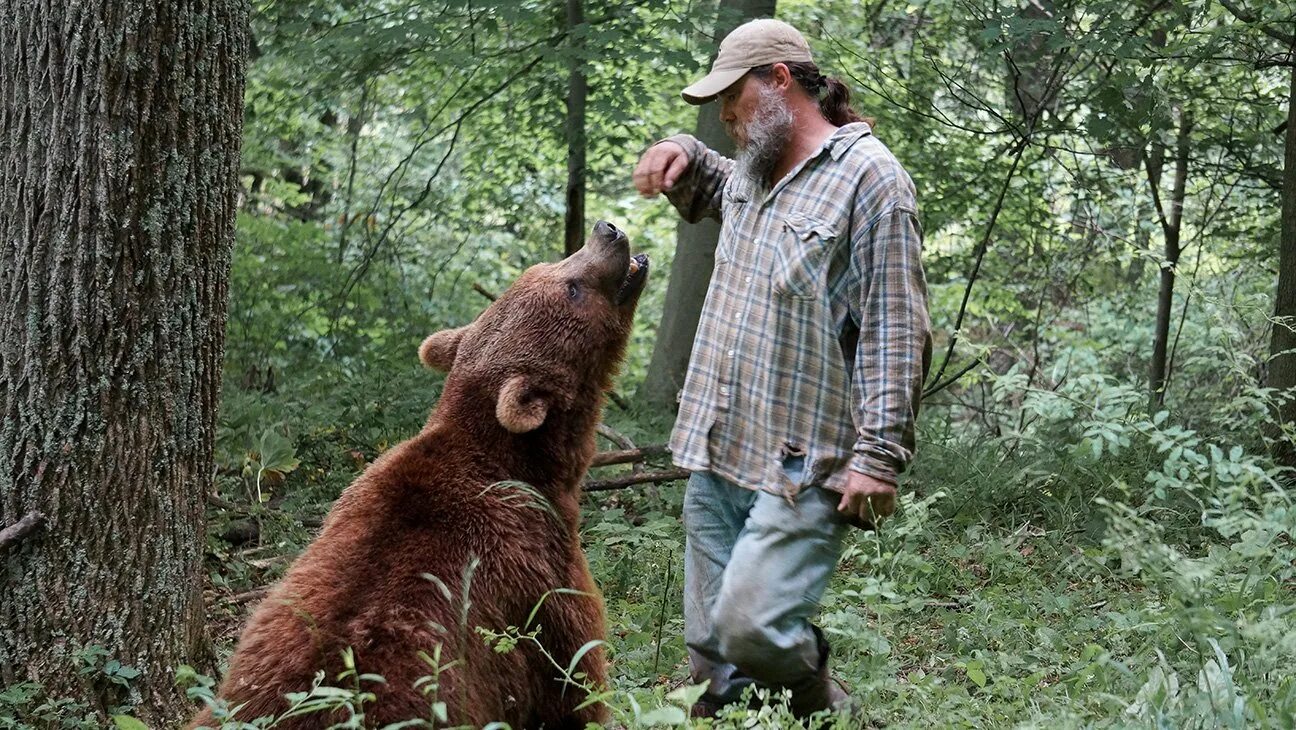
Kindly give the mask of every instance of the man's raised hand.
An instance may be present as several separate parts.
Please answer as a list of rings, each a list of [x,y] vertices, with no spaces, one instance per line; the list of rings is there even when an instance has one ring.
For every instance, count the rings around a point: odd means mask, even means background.
[[[683,147],[674,142],[666,141],[655,144],[645,151],[634,171],[632,179],[636,188],[643,197],[652,197],[662,192],[671,190],[676,182],[688,167],[689,157]]]

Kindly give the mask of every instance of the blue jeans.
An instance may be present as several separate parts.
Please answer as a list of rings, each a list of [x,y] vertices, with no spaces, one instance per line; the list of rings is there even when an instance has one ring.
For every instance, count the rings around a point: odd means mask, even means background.
[[[706,472],[694,472],[687,483],[683,512],[686,535],[684,615],[692,681],[710,680],[706,700],[720,705],[736,701],[746,685],[792,686],[815,675],[822,660],[819,632],[810,622],[840,556],[846,525],[835,510],[841,495],[814,484],[803,487],[792,505],[784,496],[742,488]],[[788,472],[795,482],[801,477],[797,463]]]

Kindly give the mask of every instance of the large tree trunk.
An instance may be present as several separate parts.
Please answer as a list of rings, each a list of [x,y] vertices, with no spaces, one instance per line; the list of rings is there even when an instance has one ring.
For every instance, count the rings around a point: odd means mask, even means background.
[[[172,672],[203,647],[203,496],[211,481],[213,436],[223,352],[228,276],[236,202],[248,12],[245,0],[185,0],[181,2],[0,0],[0,93],[0,400],[0,524],[10,524],[33,510],[45,515],[45,524],[0,555],[0,686],[28,679],[42,683],[50,696],[76,696],[103,708],[127,698],[102,672],[79,673],[75,652],[92,645],[143,674],[129,682],[141,696],[140,714],[160,727],[173,727],[184,710]]]
[[[720,230],[719,223],[706,219],[696,224],[679,223],[677,242],[661,319],[648,372],[637,396],[652,407],[675,410],[677,394],[682,387],[706,292],[714,265],[714,253]],[[734,28],[750,19],[775,16],[776,0],[722,0],[715,28],[715,46]],[[732,155],[734,147],[724,130],[716,103],[699,107],[696,135],[702,142],[725,155]]]
[[[584,61],[580,52],[582,45],[573,41],[569,66],[566,131],[568,174],[566,190],[565,239],[564,256],[569,256],[582,248],[585,239],[586,157],[586,107],[587,85]],[[566,7],[568,33],[575,33],[577,28],[584,24],[582,0],[567,0]]]
[[[1161,175],[1163,152],[1159,149],[1150,156],[1147,163],[1149,182],[1164,235],[1165,256],[1161,266],[1156,321],[1154,330],[1153,351],[1149,374],[1149,412],[1156,412],[1164,403],[1167,376],[1167,354],[1176,270],[1181,251],[1180,242],[1182,218],[1185,194],[1192,120],[1187,110],[1181,110],[1176,146],[1176,165],[1169,210],[1162,205],[1159,190]]]
[[[1281,398],[1277,416],[1280,424],[1289,425],[1296,422],[1296,327],[1296,66],[1291,71],[1289,104],[1286,123],[1279,256],[1279,271],[1275,302],[1275,320],[1272,332],[1267,384],[1280,392]],[[1296,468],[1296,450],[1289,439],[1284,439],[1277,450],[1277,456],[1282,465]]]

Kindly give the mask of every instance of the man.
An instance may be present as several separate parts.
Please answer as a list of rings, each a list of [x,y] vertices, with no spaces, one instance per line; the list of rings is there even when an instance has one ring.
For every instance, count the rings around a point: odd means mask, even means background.
[[[670,444],[675,463],[692,471],[685,497],[686,556],[685,623],[693,681],[710,683],[694,715],[712,715],[753,683],[790,689],[792,709],[800,716],[845,705],[849,698],[828,676],[828,642],[810,621],[840,555],[847,525],[870,526],[894,511],[897,475],[912,458],[914,420],[930,356],[930,337],[914,188],[908,174],[849,106],[849,90],[839,81],[821,76],[803,36],[788,24],[766,19],[743,24],[723,40],[711,72],[681,94],[692,105],[720,99],[720,118],[739,149],[736,160],[726,159],[688,135],[676,135],[647,149],[633,174],[637,189],[647,197],[663,192],[688,222],[712,216],[723,222],[712,275]]]

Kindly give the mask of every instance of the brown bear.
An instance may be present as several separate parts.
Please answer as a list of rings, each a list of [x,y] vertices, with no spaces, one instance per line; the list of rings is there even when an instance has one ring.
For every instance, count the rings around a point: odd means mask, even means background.
[[[419,356],[427,366],[448,371],[442,395],[422,432],[378,458],[337,500],[317,537],[255,611],[241,635],[218,693],[243,721],[287,711],[286,693],[308,691],[319,669],[332,686],[353,687],[354,676],[338,682],[344,649],[353,652],[356,672],[381,675],[386,682],[362,681],[360,688],[376,695],[364,708],[366,728],[417,718],[478,727],[498,720],[516,728],[579,728],[608,719],[605,706],[588,700],[586,688],[605,685],[605,654],[586,645],[605,637],[603,606],[580,546],[578,531],[580,486],[595,450],[595,434],[603,397],[624,354],[633,313],[649,272],[646,255],[631,256],[626,235],[600,220],[581,250],[559,263],[533,265],[470,325],[433,334],[420,345]],[[511,627],[539,633],[500,653],[477,632],[478,626],[501,633]],[[324,728],[340,719],[336,711],[291,717],[274,725],[285,730]],[[584,647],[576,669],[585,679],[576,683],[563,680],[564,670]],[[215,726],[208,708],[189,727]]]

